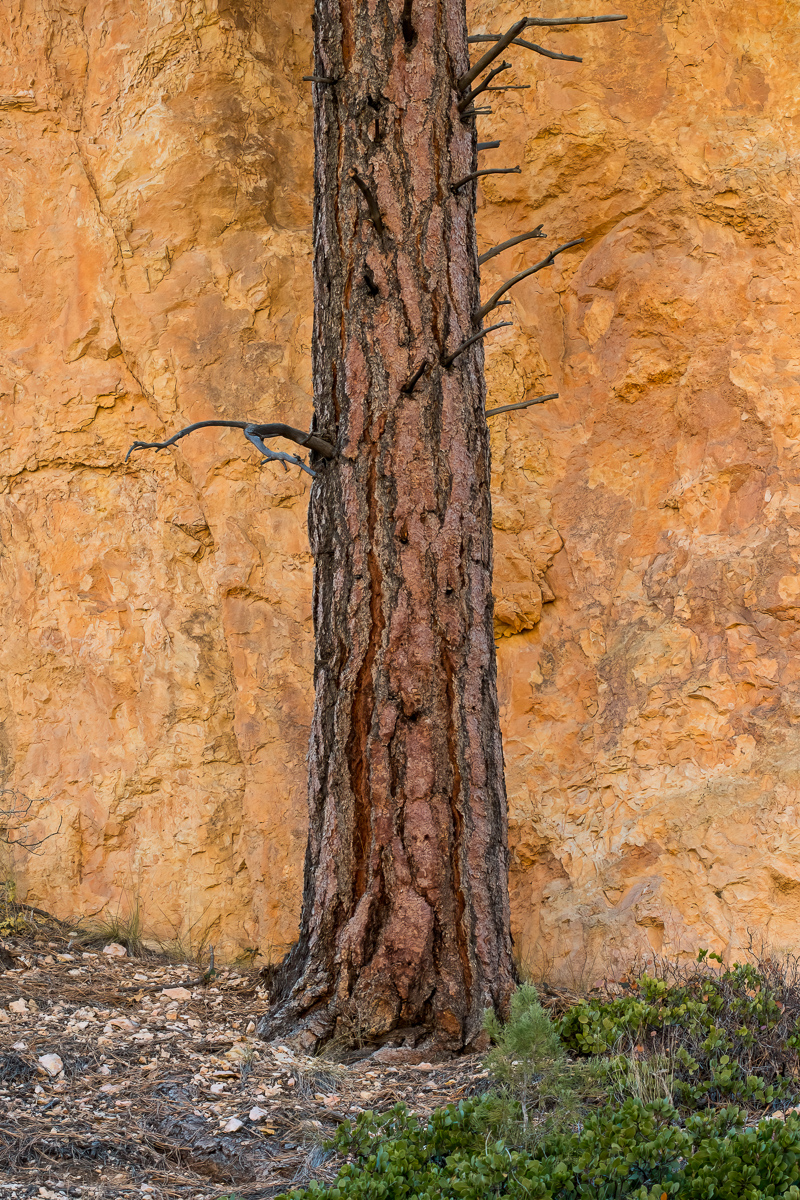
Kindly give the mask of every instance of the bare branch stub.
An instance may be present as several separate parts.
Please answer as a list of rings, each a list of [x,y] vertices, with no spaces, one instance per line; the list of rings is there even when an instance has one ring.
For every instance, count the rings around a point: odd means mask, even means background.
[[[405,394],[412,394],[416,385],[419,381],[429,365],[426,359],[401,388],[401,392]]]
[[[313,476],[315,472],[295,456],[270,450],[264,443],[265,438],[282,437],[308,449],[329,460],[335,457],[335,451],[331,443],[315,434],[303,431],[282,423],[259,423],[233,420],[214,419],[195,423],[180,430],[163,442],[135,441],[126,454],[125,463],[134,451],[144,449],[164,450],[197,429],[212,427],[240,428],[247,438],[267,460],[294,464]]]
[[[463,75],[457,80],[457,89],[463,93],[470,85],[486,68],[492,61],[502,53],[505,49],[519,34],[526,26],[527,18],[523,18],[511,26],[505,35],[501,36],[494,46],[489,50]]]
[[[484,169],[473,172],[457,181],[451,185],[451,189],[455,191],[468,182],[473,181],[483,176],[495,174],[521,173],[521,168],[519,166],[512,168],[506,168]]]
[[[531,406],[540,404],[552,399],[558,398],[559,393],[554,393],[543,396],[533,398],[518,403],[500,406],[485,410],[485,416],[496,415],[505,412],[524,409]]]
[[[382,218],[377,202],[373,193],[367,183],[363,180],[355,169],[351,169],[350,176],[353,181],[362,193],[367,203],[370,218],[375,228],[378,235],[382,237],[384,230],[384,226]]]
[[[478,95],[485,91],[493,79],[506,70],[511,68],[512,64],[504,61],[490,72],[488,76],[475,88],[467,92],[458,103],[458,112],[463,112],[474,100]]]
[[[531,267],[519,273],[504,283],[475,313],[476,320],[481,321],[496,305],[499,299],[513,286],[524,279],[550,265],[558,254],[572,247],[583,243],[584,239],[580,237],[554,249],[545,259]]]
[[[504,321],[482,330],[470,337],[457,347],[456,350],[442,359],[442,364],[445,368],[449,368],[458,356],[476,342],[495,330],[504,327],[512,325],[514,323],[509,321]]]
[[[474,117],[481,115],[491,114],[493,110],[489,107],[481,107],[477,108],[473,107],[464,111],[461,115],[462,119]]]
[[[478,152],[491,149],[498,148],[501,144],[500,140],[492,140],[494,141],[477,142],[477,149]]]
[[[488,251],[480,255],[478,259],[479,266],[483,264],[502,252],[526,240],[533,238],[543,238],[547,236],[542,230],[541,223],[536,229],[509,239],[495,246]]]
[[[303,81],[313,82],[325,85],[332,85],[336,83],[336,79],[329,77],[313,75],[302,76]]]

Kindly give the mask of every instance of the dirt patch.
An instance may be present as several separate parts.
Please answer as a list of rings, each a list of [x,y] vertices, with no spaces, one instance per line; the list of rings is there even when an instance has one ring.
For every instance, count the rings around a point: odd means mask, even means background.
[[[41,924],[37,937],[4,937],[0,981],[0,1198],[115,1200],[137,1196],[213,1200],[231,1194],[244,1200],[269,1197],[314,1178],[331,1178],[338,1166],[322,1144],[341,1121],[366,1109],[383,1111],[400,1101],[421,1113],[485,1089],[487,1075],[478,1056],[438,1063],[404,1063],[397,1051],[347,1065],[324,1057],[304,1057],[279,1044],[266,1044],[255,1037],[255,1024],[268,1005],[268,994],[256,969],[220,968],[212,981],[197,983],[198,967],[151,958],[116,957],[83,946],[60,927]]]

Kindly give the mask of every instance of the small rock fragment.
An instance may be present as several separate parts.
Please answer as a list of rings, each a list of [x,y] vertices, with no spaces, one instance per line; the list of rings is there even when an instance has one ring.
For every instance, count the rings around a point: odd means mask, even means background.
[[[223,1127],[223,1132],[235,1132],[242,1128],[244,1123],[243,1121],[236,1117],[230,1117]]]
[[[256,1105],[249,1111],[249,1121],[256,1122],[269,1115],[268,1111]]]
[[[63,1062],[59,1055],[55,1054],[46,1054],[39,1056],[37,1061],[51,1077],[56,1077],[63,1069]]]
[[[12,1001],[8,1006],[10,1011],[19,1014],[25,1014],[28,1010],[27,1002],[23,999],[19,999],[15,1001]]]
[[[161,994],[175,1001],[184,1001],[191,1000],[191,993],[187,988],[178,986],[179,987],[163,988]]]
[[[102,953],[110,957],[118,958],[127,957],[127,951],[124,946],[115,942],[113,942],[106,945],[103,949]]]

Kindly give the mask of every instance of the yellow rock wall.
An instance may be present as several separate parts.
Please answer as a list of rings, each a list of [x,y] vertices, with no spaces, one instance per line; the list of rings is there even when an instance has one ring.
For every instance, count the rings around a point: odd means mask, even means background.
[[[800,140],[800,8],[784,0],[744,6],[727,0],[630,0],[627,23],[529,34],[552,49],[585,56],[581,66],[514,49],[514,79],[531,89],[495,94],[480,135],[503,139],[486,164],[523,166],[523,173],[486,180],[478,214],[486,247],[542,222],[549,238],[508,251],[484,267],[486,290],[559,243],[583,235],[586,243],[513,291],[513,327],[492,336],[487,355],[492,406],[556,390],[548,405],[492,418],[500,675],[511,820],[514,930],[521,961],[568,977],[595,971],[638,950],[737,949],[752,931],[778,945],[797,944],[800,928],[798,611],[800,607],[800,379],[796,197]],[[9,1],[0,12],[0,689],[0,764],[8,784],[41,798],[31,832],[60,830],[34,859],[17,852],[18,885],[32,902],[64,914],[142,910],[145,925],[163,939],[277,953],[295,937],[305,837],[304,756],[311,697],[310,565],[305,528],[307,477],[260,464],[239,433],[217,430],[123,464],[126,446],[212,415],[307,424],[309,411],[311,177],[310,6],[237,0]],[[474,32],[504,29],[523,10],[480,0],[470,6]],[[555,0],[541,0],[541,15],[567,15]]]

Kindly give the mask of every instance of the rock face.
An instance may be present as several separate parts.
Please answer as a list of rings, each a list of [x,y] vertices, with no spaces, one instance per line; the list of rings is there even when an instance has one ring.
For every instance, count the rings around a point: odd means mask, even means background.
[[[558,391],[549,404],[491,418],[495,474],[496,610],[513,857],[511,898],[522,965],[575,979],[643,951],[737,950],[752,934],[780,947],[794,944],[800,931],[799,785],[800,395],[796,192],[800,143],[799,32],[783,0],[742,7],[726,0],[634,0],[626,24],[537,31],[535,40],[585,63],[555,61],[515,48],[513,80],[532,88],[495,94],[480,136],[503,140],[490,165],[523,165],[522,175],[487,177],[478,220],[486,248],[542,222],[548,241],[522,244],[485,264],[485,293],[556,245],[581,235],[586,242],[513,290],[512,327],[491,336],[487,359],[491,406]],[[136,912],[161,940],[278,954],[296,934],[305,839],[305,747],[311,700],[310,564],[305,529],[307,477],[260,463],[237,431],[208,431],[167,452],[122,459],[132,439],[158,440],[184,423],[214,417],[309,421],[311,98],[309,11],[237,0],[24,5],[14,0],[0,14],[0,226],[0,539],[2,768],[9,785],[36,799],[29,834],[56,832],[36,858],[15,852],[17,884],[30,901],[63,914]],[[472,30],[505,29],[520,12],[493,2],[472,4]],[[543,16],[561,15],[555,0],[542,0]]]

